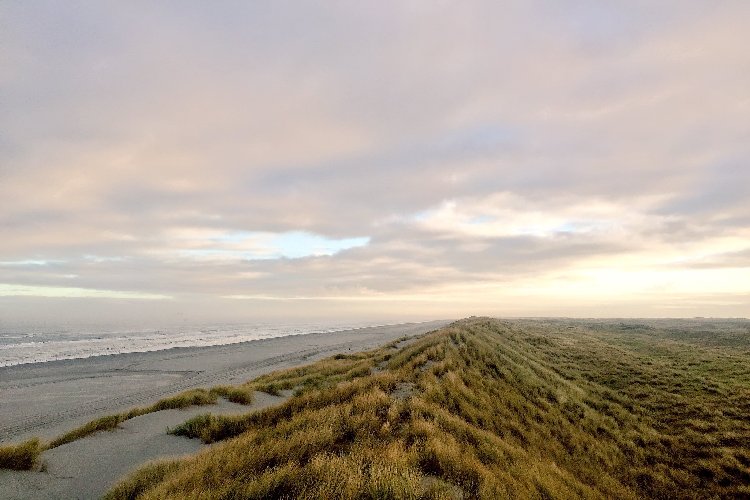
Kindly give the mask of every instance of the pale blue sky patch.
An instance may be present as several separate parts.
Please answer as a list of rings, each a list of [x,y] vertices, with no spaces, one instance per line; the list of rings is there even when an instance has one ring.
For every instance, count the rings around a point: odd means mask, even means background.
[[[278,250],[278,256],[291,259],[300,258],[311,256],[332,256],[342,251],[354,248],[366,246],[370,242],[370,237],[361,237],[338,239],[333,239],[310,233],[294,231],[280,234],[273,239],[273,244]]]
[[[522,225],[514,228],[514,233],[518,235],[541,237],[553,237],[559,235],[573,235],[587,233],[592,233],[606,230],[611,224],[615,224],[616,220],[609,224],[607,221],[583,220],[577,220],[561,221],[550,220],[549,223],[541,222],[536,224]]]
[[[370,237],[330,238],[316,234],[303,231],[293,231],[278,233],[239,231],[234,231],[209,238],[206,247],[180,250],[179,255],[200,260],[252,260],[297,259],[309,257],[332,256],[349,249],[361,247],[368,245],[370,241]]]

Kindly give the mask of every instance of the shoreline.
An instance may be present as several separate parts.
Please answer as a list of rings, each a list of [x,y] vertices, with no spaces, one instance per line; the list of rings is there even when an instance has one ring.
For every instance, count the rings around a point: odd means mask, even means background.
[[[15,442],[34,436],[50,438],[95,418],[156,400],[162,397],[192,388],[226,384],[237,384],[271,371],[305,364],[340,352],[363,351],[404,336],[415,336],[438,328],[450,322],[446,320],[365,327],[341,331],[304,333],[209,346],[179,346],[161,350],[123,353],[13,365],[0,368],[0,444]]]
[[[308,332],[284,334],[276,336],[251,339],[222,343],[202,345],[182,345],[144,350],[139,350],[105,353],[100,353],[87,356],[61,358],[42,361],[33,361],[4,365],[0,366],[0,374],[6,369],[22,366],[54,363],[83,360],[102,357],[117,356],[132,354],[144,354],[154,352],[160,352],[169,351],[175,349],[202,349],[225,346],[243,344],[268,340],[272,340],[284,337],[291,337],[320,334],[329,334],[343,332],[351,332],[368,329],[377,328],[383,328],[395,326],[417,325],[425,322],[388,323],[349,328],[332,329],[324,331],[314,330]]]

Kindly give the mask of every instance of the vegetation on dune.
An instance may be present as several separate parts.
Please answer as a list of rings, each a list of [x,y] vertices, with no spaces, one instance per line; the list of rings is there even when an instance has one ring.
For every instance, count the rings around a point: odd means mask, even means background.
[[[180,409],[189,407],[215,404],[219,396],[231,402],[246,405],[252,404],[254,391],[265,392],[272,395],[280,395],[281,391],[297,387],[306,389],[318,387],[368,372],[372,361],[363,354],[338,354],[333,357],[337,360],[347,360],[347,362],[329,365],[324,361],[318,364],[313,372],[305,368],[289,370],[284,377],[262,376],[255,380],[238,386],[215,386],[210,389],[192,389],[176,395],[162,399],[149,406],[133,408],[127,412],[100,417],[55,438],[44,444],[37,438],[19,444],[0,446],[0,469],[30,470],[38,465],[39,456],[44,451],[84,438],[97,432],[114,430],[122,423],[135,417],[158,411],[170,409]],[[387,345],[386,349],[393,348],[402,338]]]
[[[398,349],[393,346],[351,356],[339,356],[305,367],[267,375],[248,384],[272,391],[295,389],[295,396],[279,406],[237,417],[204,415],[189,420],[171,432],[219,444],[181,461],[148,465],[112,490],[110,498],[588,498],[742,497],[750,495],[750,327],[747,322],[659,322],[505,321],[480,318],[461,321]]]
[[[253,401],[253,395],[254,389],[250,387],[217,386],[210,389],[211,394],[220,396],[231,402],[244,405],[250,405]]]
[[[333,357],[305,367],[295,368],[262,376],[244,385],[271,394],[280,394],[280,391],[294,389],[295,398],[284,404],[261,411],[244,415],[222,416],[215,416],[208,414],[196,416],[170,431],[172,434],[201,439],[207,444],[236,436],[252,426],[271,426],[281,418],[289,417],[295,412],[313,405],[320,407],[336,403],[340,395],[336,392],[329,391],[322,394],[319,390],[334,387],[340,383],[359,379],[381,370],[393,353],[395,342],[377,350],[353,355],[337,355]],[[357,387],[353,386],[351,390],[356,391]]]
[[[253,389],[248,387],[217,386],[209,390],[203,389],[193,389],[160,400],[150,406],[133,408],[127,412],[97,418],[54,439],[47,443],[42,444],[38,438],[33,439],[17,445],[0,446],[0,469],[30,470],[38,464],[39,455],[45,450],[54,448],[88,436],[97,432],[114,430],[125,421],[146,414],[169,409],[181,409],[193,406],[211,405],[217,402],[218,397],[223,397],[229,401],[245,405],[251,404],[253,400]]]
[[[104,500],[113,500],[135,498],[156,483],[161,480],[169,473],[178,469],[180,462],[175,460],[168,460],[164,461],[155,461],[147,464],[140,468],[138,472],[116,486],[104,496]]]

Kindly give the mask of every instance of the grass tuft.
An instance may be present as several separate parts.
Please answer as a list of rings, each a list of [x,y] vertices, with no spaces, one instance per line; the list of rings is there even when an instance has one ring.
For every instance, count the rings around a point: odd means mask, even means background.
[[[226,399],[231,402],[244,405],[251,405],[254,399],[253,394],[254,390],[250,387],[219,386],[211,388],[210,392]]]
[[[157,411],[172,409],[183,409],[192,406],[212,405],[217,402],[218,391],[208,391],[204,389],[192,389],[184,392],[172,397],[165,398],[146,408],[142,409],[140,415]]]
[[[112,415],[99,418],[85,424],[56,438],[47,444],[46,449],[51,449],[74,441],[101,431],[110,431],[115,429],[122,422],[127,419],[125,415]]]
[[[39,456],[42,450],[39,439],[35,438],[16,445],[0,446],[0,468],[4,469],[19,470],[30,470],[35,467],[38,463]]]

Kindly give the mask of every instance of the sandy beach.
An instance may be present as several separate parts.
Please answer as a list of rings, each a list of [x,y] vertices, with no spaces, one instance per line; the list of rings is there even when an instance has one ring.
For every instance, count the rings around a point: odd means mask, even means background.
[[[445,321],[372,327],[336,332],[298,335],[211,347],[182,348],[140,353],[134,353],[4,367],[0,369],[0,443],[16,442],[34,436],[51,438],[97,417],[151,402],[168,395],[192,388],[242,382],[273,370],[304,364],[339,352],[360,351],[378,346],[405,335],[417,335],[440,327]]]
[[[376,347],[404,336],[415,336],[438,328],[448,321],[429,322],[373,327],[336,332],[289,336],[214,347],[184,348],[59,361],[0,368],[0,443],[18,442],[33,436],[49,439],[100,416],[116,413],[138,405],[144,405],[186,389],[242,382],[274,370],[305,364],[341,352],[356,352]],[[44,452],[42,459],[46,466],[46,472],[0,471],[0,498],[98,498],[124,474],[148,460],[198,451],[202,446],[198,441],[167,435],[165,429],[200,413],[241,413],[281,402],[283,398],[258,393],[255,402],[249,407],[226,402],[214,406],[162,411],[133,419],[114,432],[105,432]]]

